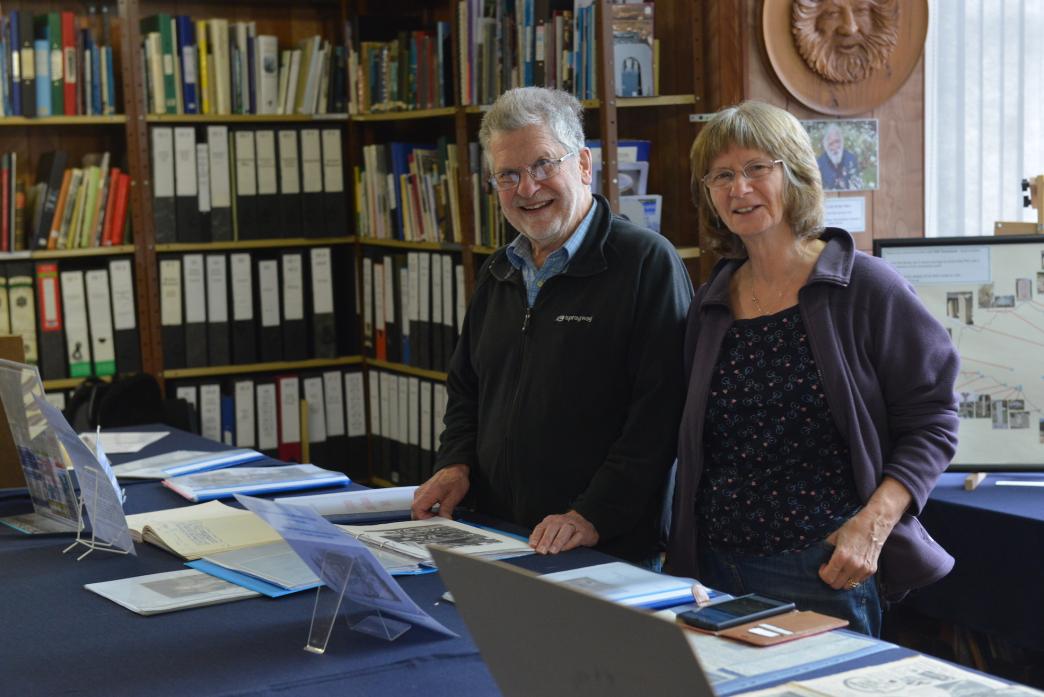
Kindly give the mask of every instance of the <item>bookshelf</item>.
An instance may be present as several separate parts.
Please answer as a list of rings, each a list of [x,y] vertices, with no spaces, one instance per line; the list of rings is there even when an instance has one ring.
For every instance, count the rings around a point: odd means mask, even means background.
[[[462,56],[467,54],[458,25],[459,0],[316,0],[291,6],[268,0],[237,0],[223,3],[162,0],[119,0],[111,2],[118,113],[106,115],[0,118],[0,151],[20,142],[33,167],[41,152],[62,147],[72,159],[103,148],[131,174],[130,244],[89,249],[20,252],[0,258],[0,266],[13,259],[50,260],[76,267],[111,258],[129,258],[133,263],[136,317],[142,369],[160,377],[170,391],[218,382],[226,393],[254,375],[260,383],[287,374],[314,376],[333,371],[362,373],[366,438],[373,439],[371,412],[380,408],[370,397],[371,375],[390,375],[436,386],[445,382],[445,354],[439,363],[394,360],[402,356],[376,354],[369,345],[362,307],[364,266],[378,263],[390,270],[422,256],[453,272],[453,315],[461,313],[480,265],[497,247],[484,241],[475,219],[476,204],[472,174],[479,123],[487,105],[462,101]],[[356,50],[372,42],[408,41],[427,31],[429,44],[443,41],[445,70],[440,78],[428,64],[427,99],[400,93],[402,110],[360,110],[356,104],[332,113],[156,113],[146,54],[144,68],[142,20],[163,13],[208,21],[253,22],[257,36],[276,36],[281,52],[316,34],[341,47],[349,34]],[[224,126],[229,130],[336,129],[340,132],[346,224],[333,235],[302,234],[216,241],[157,241],[152,128],[194,129],[198,145],[210,126]],[[214,365],[170,367],[164,340],[162,262],[191,255],[231,258],[245,252],[252,259],[276,259],[287,250],[307,260],[313,250],[329,249],[334,261],[338,328],[337,353],[328,357],[303,356],[298,360],[262,360]],[[591,27],[596,78],[584,103],[587,137],[602,141],[601,189],[618,211],[618,139],[644,139],[653,143],[648,189],[663,196],[662,228],[698,281],[699,251],[696,214],[690,202],[687,153],[697,128],[688,117],[704,103],[699,40],[700,12],[697,2],[658,2],[655,6],[655,34],[660,50],[659,96],[616,98],[613,80],[612,27],[605,0],[596,0],[595,26]],[[356,208],[356,169],[366,168],[366,149],[391,143],[434,143],[439,140],[456,148],[456,175],[444,170],[444,182],[457,210],[446,228],[405,239],[396,232],[380,237],[360,229]],[[30,0],[15,5],[41,12],[65,9],[65,4],[48,0]],[[77,378],[46,382],[47,389],[73,390]],[[378,472],[372,460],[354,468],[353,476]],[[372,440],[362,451],[372,457],[382,449]],[[396,477],[386,476],[376,481],[393,482]]]

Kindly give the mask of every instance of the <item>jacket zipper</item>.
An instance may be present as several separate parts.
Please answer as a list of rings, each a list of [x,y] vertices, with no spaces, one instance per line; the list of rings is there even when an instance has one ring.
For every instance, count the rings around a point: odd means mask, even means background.
[[[511,423],[514,423],[519,406],[521,387],[521,379],[524,373],[526,358],[527,339],[530,331],[529,326],[532,315],[532,307],[529,306],[526,288],[520,282],[519,287],[522,294],[522,300],[525,306],[525,312],[521,329],[521,347],[519,355],[519,364],[515,382],[514,392],[512,400],[512,406],[510,411],[511,419]],[[505,434],[505,443],[510,443],[510,428]]]

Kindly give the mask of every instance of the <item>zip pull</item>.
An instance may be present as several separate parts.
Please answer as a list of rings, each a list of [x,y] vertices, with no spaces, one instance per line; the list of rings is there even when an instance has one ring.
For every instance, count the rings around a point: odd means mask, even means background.
[[[529,321],[531,316],[531,308],[527,307],[522,326],[522,334],[528,334]]]

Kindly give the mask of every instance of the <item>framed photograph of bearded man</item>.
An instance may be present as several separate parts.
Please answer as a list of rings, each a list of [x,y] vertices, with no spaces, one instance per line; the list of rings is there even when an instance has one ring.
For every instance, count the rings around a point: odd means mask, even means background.
[[[849,119],[845,120],[811,120],[802,122],[809,134],[815,151],[825,191],[853,191],[874,190],[879,188],[879,152],[878,121],[874,119]]]

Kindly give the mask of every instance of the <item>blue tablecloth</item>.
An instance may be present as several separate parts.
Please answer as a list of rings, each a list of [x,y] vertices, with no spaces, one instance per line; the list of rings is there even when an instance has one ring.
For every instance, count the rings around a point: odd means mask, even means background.
[[[445,589],[438,575],[403,577],[398,580],[421,607],[461,637],[453,640],[415,627],[392,644],[348,630],[344,622],[336,625],[326,653],[320,656],[303,651],[315,597],[310,591],[275,600],[260,598],[148,617],[139,616],[83,589],[83,584],[184,568],[181,560],[150,545],[138,544],[136,557],[94,552],[81,561],[60,552],[70,542],[70,536],[26,536],[0,525],[0,625],[6,633],[0,655],[0,695],[215,695],[344,696],[383,695],[428,697],[491,696],[500,694],[455,608],[439,598]],[[610,561],[607,555],[584,549],[553,557],[531,556],[513,561],[521,566],[545,573]],[[128,485],[127,513],[167,508],[187,503],[155,482]],[[133,458],[174,449],[216,449],[222,447],[190,434],[176,433]],[[906,649],[892,649],[863,658],[806,674],[811,677],[914,655]],[[30,505],[24,491],[0,490],[0,517],[30,511]],[[132,456],[112,456],[117,463]]]
[[[966,474],[950,473],[942,475],[920,518],[932,536],[956,558],[956,564],[950,575],[933,585],[911,594],[906,602],[914,609],[928,616],[953,622],[980,631],[996,634],[1030,649],[1044,650],[1044,488],[995,486],[997,481],[1023,479],[1043,481],[1044,475],[991,473],[974,491],[964,491],[963,484]]]

